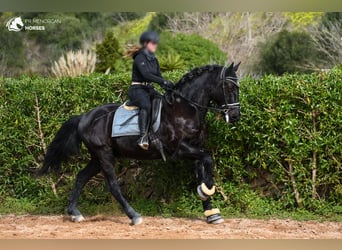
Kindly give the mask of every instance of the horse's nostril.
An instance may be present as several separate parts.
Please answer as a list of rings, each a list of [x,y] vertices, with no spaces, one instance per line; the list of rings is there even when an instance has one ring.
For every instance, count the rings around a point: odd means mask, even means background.
[[[239,113],[233,113],[232,115],[232,119],[233,117],[234,119],[239,117]]]
[[[240,118],[240,117],[239,113],[234,113],[233,115],[232,113],[231,119],[235,121],[239,120]]]

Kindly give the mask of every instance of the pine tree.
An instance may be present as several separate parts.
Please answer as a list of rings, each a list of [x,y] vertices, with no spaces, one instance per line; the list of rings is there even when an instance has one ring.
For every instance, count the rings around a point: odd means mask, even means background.
[[[122,56],[122,54],[119,47],[119,43],[113,32],[108,32],[105,37],[102,43],[96,45],[96,50],[97,58],[96,67],[95,71],[104,73],[104,72],[108,71],[112,72],[115,71],[115,67],[116,63]]]

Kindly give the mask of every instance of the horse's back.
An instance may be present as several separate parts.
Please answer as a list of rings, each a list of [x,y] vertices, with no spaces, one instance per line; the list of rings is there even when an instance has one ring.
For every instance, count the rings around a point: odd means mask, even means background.
[[[86,144],[90,144],[98,146],[102,146],[108,144],[108,138],[110,138],[113,119],[115,113],[117,109],[121,104],[117,103],[109,103],[95,108],[89,111],[83,115],[81,119],[79,124],[78,131],[83,140]]]

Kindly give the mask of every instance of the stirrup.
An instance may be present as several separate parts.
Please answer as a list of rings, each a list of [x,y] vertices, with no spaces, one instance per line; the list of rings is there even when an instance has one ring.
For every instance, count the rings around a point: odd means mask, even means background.
[[[144,150],[148,150],[149,146],[148,140],[148,136],[146,134],[142,136],[141,136],[139,140],[138,145]]]

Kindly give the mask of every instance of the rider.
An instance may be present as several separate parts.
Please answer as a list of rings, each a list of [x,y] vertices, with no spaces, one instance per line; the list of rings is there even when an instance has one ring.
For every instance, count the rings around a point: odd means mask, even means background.
[[[163,78],[160,71],[159,63],[155,55],[159,41],[159,35],[153,31],[146,31],[141,34],[139,41],[141,46],[133,48],[126,54],[134,59],[132,73],[132,83],[128,93],[130,99],[132,104],[140,108],[139,121],[140,137],[137,144],[143,149],[147,151],[149,146],[148,137],[149,122],[151,114],[151,99],[156,93],[151,83],[157,83],[164,89],[172,88],[173,83]]]

